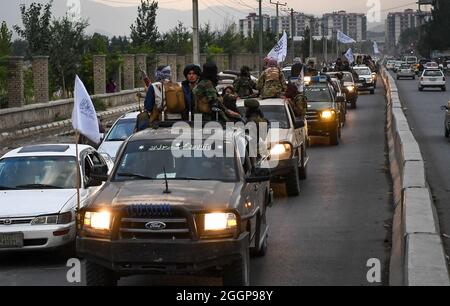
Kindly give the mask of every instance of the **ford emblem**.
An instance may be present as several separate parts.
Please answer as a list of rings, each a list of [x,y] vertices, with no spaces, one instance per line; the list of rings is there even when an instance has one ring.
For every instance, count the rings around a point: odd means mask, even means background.
[[[166,228],[166,224],[162,222],[158,221],[153,221],[145,224],[145,228],[149,229],[147,230],[157,231],[162,230]]]

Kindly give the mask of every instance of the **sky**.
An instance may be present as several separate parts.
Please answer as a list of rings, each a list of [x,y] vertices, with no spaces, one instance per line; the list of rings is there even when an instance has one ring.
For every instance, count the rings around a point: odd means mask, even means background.
[[[307,13],[317,15],[327,12],[341,10],[345,10],[349,12],[365,13],[378,2],[381,8],[383,16],[387,11],[402,11],[407,8],[417,8],[417,1],[409,0],[316,0],[312,1],[300,0],[286,0],[289,7]],[[199,4],[200,8],[204,8],[212,6],[228,6],[238,11],[248,12],[252,10],[255,11],[258,5],[258,0],[199,0]],[[192,0],[158,0],[160,7],[171,8],[175,8],[189,11],[192,7]],[[136,5],[140,3],[140,0],[97,0],[95,1],[114,6],[119,6]],[[270,4],[270,0],[263,0],[263,7],[265,11],[274,11],[275,6]],[[282,3],[285,1],[279,1]]]

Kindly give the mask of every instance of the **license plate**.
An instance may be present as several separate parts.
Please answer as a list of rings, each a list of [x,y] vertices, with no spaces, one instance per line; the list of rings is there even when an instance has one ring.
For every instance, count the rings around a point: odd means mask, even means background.
[[[24,237],[23,233],[0,233],[0,249],[5,248],[22,248],[24,245],[23,240],[24,242]]]
[[[433,81],[431,82],[437,81],[437,78],[430,78],[429,81]]]

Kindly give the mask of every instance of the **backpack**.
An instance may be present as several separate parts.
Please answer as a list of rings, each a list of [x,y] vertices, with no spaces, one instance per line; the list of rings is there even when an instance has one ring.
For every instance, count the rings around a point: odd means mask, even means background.
[[[266,82],[279,82],[281,78],[281,71],[279,68],[275,67],[271,67],[266,70]]]
[[[186,106],[185,99],[183,90],[181,86],[177,83],[169,81],[164,83],[164,95],[165,95],[164,99],[166,108],[168,113],[174,113],[172,114],[181,113],[185,112]]]
[[[251,80],[247,78],[241,78],[237,81],[238,83],[238,89],[239,89],[237,93],[239,97],[243,98],[252,96],[254,92],[252,87]]]

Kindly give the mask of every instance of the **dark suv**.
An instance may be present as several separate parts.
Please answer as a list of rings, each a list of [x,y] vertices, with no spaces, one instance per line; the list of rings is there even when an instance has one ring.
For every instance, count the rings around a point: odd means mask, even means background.
[[[306,116],[309,136],[322,136],[329,137],[331,145],[338,145],[341,134],[341,128],[340,119],[341,117],[339,103],[345,103],[345,98],[342,96],[334,97],[332,85],[325,75],[320,77],[313,77],[311,81],[309,81],[305,87],[305,93],[308,103],[307,115]]]
[[[209,143],[202,129],[192,128],[192,134],[179,136],[172,134],[169,128],[147,130],[131,136],[120,149],[112,175],[107,179],[104,169],[98,168],[91,179],[106,180],[104,187],[78,214],[77,253],[86,260],[86,280],[88,285],[115,285],[120,277],[138,274],[195,274],[204,273],[221,276],[225,285],[248,285],[250,268],[249,255],[264,256],[267,246],[268,227],[266,218],[267,208],[271,205],[273,196],[270,187],[270,177],[264,169],[257,168],[257,161],[248,155],[248,136],[238,131],[225,131],[225,140]],[[210,157],[211,152],[232,148],[222,157]]]

